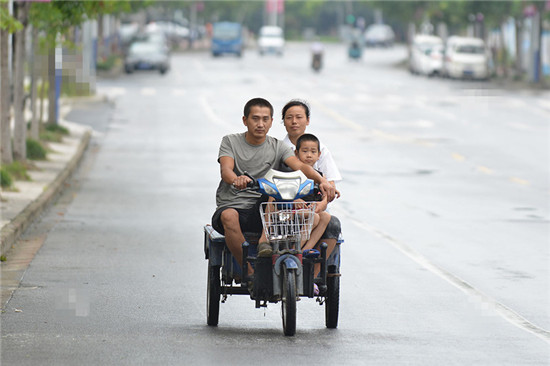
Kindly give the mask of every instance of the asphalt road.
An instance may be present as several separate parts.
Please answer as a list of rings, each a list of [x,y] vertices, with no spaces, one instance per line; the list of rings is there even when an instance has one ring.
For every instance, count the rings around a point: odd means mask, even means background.
[[[96,131],[85,160],[67,193],[25,237],[45,241],[2,316],[2,363],[9,365],[134,365],[138,364],[193,365],[221,363],[385,365],[548,365],[550,361],[549,145],[550,99],[548,93],[523,90],[504,90],[492,83],[414,77],[398,64],[406,54],[405,48],[367,50],[361,62],[347,60],[345,46],[329,45],[323,70],[318,75],[310,70],[307,45],[290,44],[284,57],[261,57],[251,50],[242,59],[231,57],[215,58],[200,52],[172,56],[172,70],[164,76],[150,71],[97,82],[98,91],[111,97],[113,105],[79,106],[66,118],[91,125]],[[203,225],[208,223],[215,206],[214,194],[219,180],[217,154],[222,135],[245,130],[241,120],[243,104],[256,95],[269,99],[276,109],[272,136],[283,138],[280,109],[291,98],[304,98],[313,107],[309,132],[315,133],[331,150],[345,178],[338,186],[344,195],[330,209],[341,219],[344,231],[339,326],[335,331],[324,328],[324,308],[308,298],[298,302],[297,336],[283,337],[279,303],[258,311],[246,296],[234,296],[221,306],[219,327],[206,326],[206,262],[203,255]]]

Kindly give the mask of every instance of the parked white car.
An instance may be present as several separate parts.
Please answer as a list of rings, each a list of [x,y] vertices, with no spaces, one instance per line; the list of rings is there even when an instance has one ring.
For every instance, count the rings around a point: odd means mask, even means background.
[[[259,32],[258,43],[258,49],[260,54],[263,55],[267,53],[274,53],[279,55],[283,55],[285,43],[283,29],[277,26],[262,26]]]
[[[485,44],[483,40],[476,38],[452,36],[448,38],[445,49],[444,68],[444,75],[453,78],[487,79],[489,76],[488,61],[488,52]]]
[[[443,67],[443,51],[444,49],[443,40],[439,37],[431,35],[416,35],[413,40],[410,51],[409,62],[409,69],[411,73],[431,76],[436,75],[440,75]]]

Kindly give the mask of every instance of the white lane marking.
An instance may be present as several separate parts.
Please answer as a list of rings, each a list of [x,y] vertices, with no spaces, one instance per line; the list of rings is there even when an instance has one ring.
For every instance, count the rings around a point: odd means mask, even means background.
[[[151,88],[147,87],[145,88],[141,88],[140,93],[144,96],[153,96],[157,94],[157,90],[155,88]]]
[[[122,96],[126,94],[127,92],[126,88],[120,87],[110,87],[108,88],[107,88],[105,93],[112,97]]]
[[[185,89],[177,88],[173,88],[172,91],[172,95],[175,96],[182,96],[186,94],[186,90]]]
[[[433,122],[429,120],[421,119],[413,122],[412,125],[421,128],[431,128],[435,125],[434,122]]]
[[[205,67],[203,63],[204,62],[202,62],[198,60],[194,60],[193,65],[194,63],[194,66],[198,71],[203,72],[205,71]]]
[[[226,122],[217,115],[211,107],[207,100],[205,95],[201,95],[199,98],[200,104],[209,120],[217,125],[221,126],[222,127],[227,130],[230,130],[233,126],[230,124]]]
[[[358,227],[385,240],[398,250],[423,267],[454,286],[466,294],[476,303],[481,303],[482,308],[495,311],[501,317],[513,325],[523,330],[531,333],[550,344],[550,332],[533,324],[511,309],[478,290],[470,284],[451,273],[436,265],[407,245],[398,241],[390,235],[377,228],[360,221],[349,215],[337,207],[333,210],[340,216],[344,216]]]

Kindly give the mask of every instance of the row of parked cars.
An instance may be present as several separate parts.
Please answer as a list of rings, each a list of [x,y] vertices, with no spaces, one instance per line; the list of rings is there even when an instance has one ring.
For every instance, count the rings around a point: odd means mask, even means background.
[[[436,75],[450,78],[471,79],[488,79],[490,75],[489,70],[489,53],[483,40],[478,38],[453,36],[449,37],[445,43],[442,38],[431,35],[416,35],[411,45],[409,59],[409,69],[411,73],[432,76]]]

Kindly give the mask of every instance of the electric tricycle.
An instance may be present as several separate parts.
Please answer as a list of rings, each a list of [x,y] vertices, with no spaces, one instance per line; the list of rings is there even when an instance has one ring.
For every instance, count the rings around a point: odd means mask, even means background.
[[[204,244],[205,257],[208,261],[207,294],[207,325],[218,326],[220,304],[227,301],[229,295],[249,295],[255,302],[255,308],[267,307],[268,303],[281,303],[284,335],[293,336],[296,330],[296,302],[303,298],[315,298],[320,305],[325,305],[325,325],[329,328],[336,328],[338,323],[340,271],[340,239],[332,253],[328,256],[326,243],[321,243],[318,250],[306,252],[305,256],[301,249],[301,244],[308,239],[311,232],[315,209],[315,203],[295,202],[298,198],[305,197],[316,189],[313,181],[309,179],[301,172],[282,172],[271,169],[264,178],[252,181],[248,188],[274,198],[275,201],[262,203],[260,207],[263,229],[274,253],[269,257],[257,256],[258,240],[262,233],[243,233],[246,240],[242,246],[243,256],[242,261],[244,269],[250,264],[254,269],[253,275],[243,272],[226,245],[224,237],[209,225],[204,226],[205,237]],[[313,273],[315,264],[320,264],[320,270],[318,274]]]

